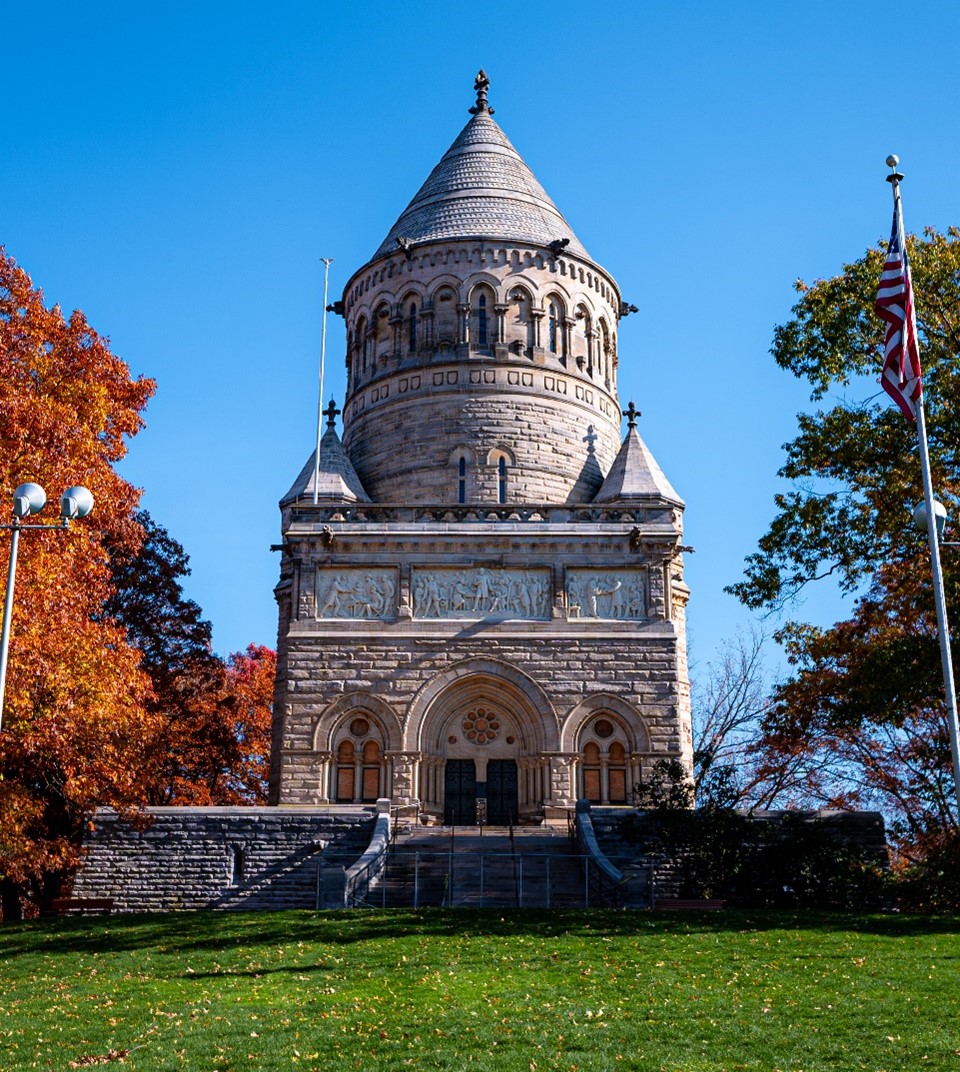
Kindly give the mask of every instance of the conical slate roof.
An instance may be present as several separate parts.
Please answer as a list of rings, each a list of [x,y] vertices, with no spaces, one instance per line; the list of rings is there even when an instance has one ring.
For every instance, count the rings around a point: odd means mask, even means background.
[[[364,489],[347,455],[332,423],[330,422],[321,440],[318,490],[318,500],[329,502],[371,502]],[[316,471],[316,451],[313,451],[293,485],[280,501],[281,506],[302,497],[313,497]]]
[[[673,488],[648,448],[631,424],[617,456],[603,484],[593,501],[597,503],[656,499],[665,500],[682,507],[684,502]]]
[[[398,238],[414,243],[448,239],[481,237],[546,246],[557,239],[569,239],[568,252],[591,259],[571,228],[493,118],[486,102],[486,78],[482,71],[477,81],[478,101],[471,111],[475,113],[388,233],[373,259],[398,250]]]

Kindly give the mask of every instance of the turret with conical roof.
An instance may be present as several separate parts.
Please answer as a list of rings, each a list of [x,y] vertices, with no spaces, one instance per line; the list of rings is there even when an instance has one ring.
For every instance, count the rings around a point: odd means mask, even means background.
[[[622,305],[616,282],[594,261],[492,116],[487,99],[488,79],[480,72],[471,118],[392,228],[370,262],[351,277],[342,296],[348,343],[343,445],[364,488],[376,503],[588,503],[597,492],[620,447],[620,410],[616,395],[617,327]]]

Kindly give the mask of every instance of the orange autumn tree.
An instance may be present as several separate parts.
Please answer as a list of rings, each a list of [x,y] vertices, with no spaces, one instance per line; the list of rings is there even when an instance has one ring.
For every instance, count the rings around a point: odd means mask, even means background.
[[[154,388],[153,380],[134,377],[78,311],[65,318],[59,307],[46,308],[40,291],[0,246],[0,496],[9,505],[13,488],[29,480],[43,485],[55,503],[66,487],[81,483],[91,490],[97,504],[91,516],[63,531],[29,531],[21,537],[5,702],[0,740],[0,881],[5,919],[17,917],[24,896],[42,907],[58,892],[64,878],[78,862],[81,834],[95,806],[110,805],[128,814],[142,799],[141,771],[157,718],[147,705],[149,682],[122,626],[101,613],[112,586],[106,544],[136,551],[144,534],[134,515],[139,493],[112,468],[126,453],[126,440],[142,427],[141,413]],[[4,533],[0,553],[5,562],[10,545]]]

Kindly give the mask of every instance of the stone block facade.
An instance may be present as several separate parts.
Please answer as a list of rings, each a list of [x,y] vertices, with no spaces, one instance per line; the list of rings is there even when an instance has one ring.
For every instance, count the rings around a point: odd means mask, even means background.
[[[309,506],[286,511],[284,565],[290,572],[278,591],[282,610],[274,744],[274,801],[304,805],[390,796],[397,803],[418,803],[426,815],[449,821],[447,762],[473,763],[481,800],[490,765],[517,772],[509,809],[513,820],[543,816],[546,808],[569,808],[580,795],[624,804],[649,763],[668,756],[691,757],[684,613],[686,594],[676,561],[675,510],[632,511],[628,519],[577,519],[570,510],[562,521],[464,520],[378,523],[374,518],[397,517],[397,511],[363,507],[364,519],[346,520],[338,508],[315,513]]]

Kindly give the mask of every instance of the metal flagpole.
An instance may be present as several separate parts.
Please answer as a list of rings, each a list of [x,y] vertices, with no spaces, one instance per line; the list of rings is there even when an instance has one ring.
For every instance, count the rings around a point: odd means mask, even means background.
[[[323,430],[323,405],[326,329],[328,294],[329,267],[334,258],[320,258],[325,265],[324,276],[323,308],[321,335],[321,349],[320,360],[316,444],[313,490],[313,504],[318,505],[318,493],[320,458],[320,447]]]
[[[948,622],[939,548],[933,490],[930,469],[922,391],[916,402],[916,420],[927,522],[928,539],[930,548],[935,605],[948,717],[958,821],[960,821],[960,729]],[[896,170],[896,163],[892,163],[894,170],[887,178],[893,189],[895,215],[898,221],[901,256],[906,258],[906,250],[899,182],[902,177]],[[904,324],[904,337],[908,327]]]

